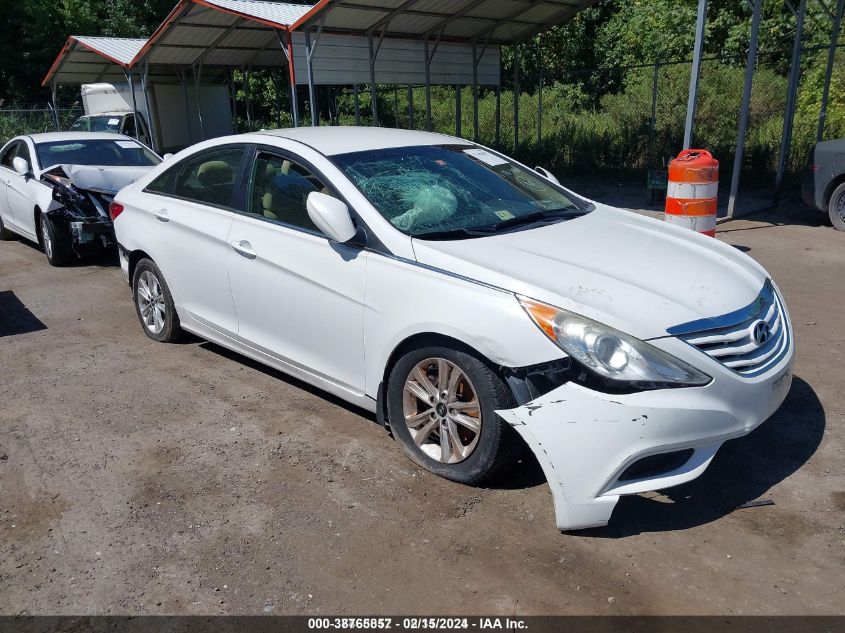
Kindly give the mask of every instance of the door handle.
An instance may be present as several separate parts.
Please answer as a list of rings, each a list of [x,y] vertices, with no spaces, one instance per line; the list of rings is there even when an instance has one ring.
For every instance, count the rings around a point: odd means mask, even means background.
[[[169,217],[166,209],[159,209],[154,211],[154,215],[159,221],[164,222],[169,222]]]
[[[254,259],[257,257],[257,253],[252,249],[251,245],[248,241],[244,240],[233,240],[229,242],[231,247],[239,254],[246,258],[250,259]]]

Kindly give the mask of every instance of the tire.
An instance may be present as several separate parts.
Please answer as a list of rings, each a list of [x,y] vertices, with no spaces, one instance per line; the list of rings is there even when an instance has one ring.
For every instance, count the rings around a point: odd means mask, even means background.
[[[2,220],[2,217],[0,217],[0,241],[7,241],[11,240],[15,238],[15,234],[7,229],[5,227]]]
[[[514,406],[511,392],[496,372],[474,355],[445,347],[426,347],[409,352],[399,359],[391,371],[388,379],[387,407],[390,426],[405,453],[418,465],[446,479],[470,485],[480,484],[500,474],[515,461],[518,445],[514,432],[494,411]],[[442,391],[443,383],[438,384],[441,368],[445,368],[449,397],[434,396],[433,391]],[[447,440],[447,460],[443,460],[442,431],[445,427],[451,439],[458,438],[459,446]],[[455,387],[448,387],[448,379],[454,377],[455,369],[462,373]],[[473,432],[466,418],[476,419],[481,431]],[[418,368],[423,372],[427,385],[419,379]],[[478,402],[478,407],[466,407],[466,402]],[[456,403],[462,405],[458,411],[450,406]],[[422,399],[423,394],[429,397],[428,403]],[[432,407],[431,397],[438,397]],[[422,442],[419,446],[415,437]]]
[[[69,239],[56,230],[52,222],[46,213],[41,213],[39,216],[39,222],[41,229],[41,246],[50,264],[55,267],[64,266],[74,255]]]
[[[169,288],[159,268],[152,260],[146,258],[138,262],[133,275],[132,284],[133,300],[138,318],[143,330],[147,336],[156,341],[167,343],[179,341],[184,336]]]
[[[836,229],[841,231],[845,231],[845,183],[841,183],[833,192],[828,205],[829,211],[829,215],[831,222]]]

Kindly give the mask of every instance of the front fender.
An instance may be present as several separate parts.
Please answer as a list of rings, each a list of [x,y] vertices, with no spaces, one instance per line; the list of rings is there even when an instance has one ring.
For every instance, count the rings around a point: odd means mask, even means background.
[[[407,260],[374,254],[368,261],[364,327],[366,358],[366,394],[376,396],[389,359],[398,346],[411,337],[422,334],[438,334],[456,339],[475,350],[494,364],[513,368],[533,365],[561,358],[565,355],[532,322],[512,293]]]

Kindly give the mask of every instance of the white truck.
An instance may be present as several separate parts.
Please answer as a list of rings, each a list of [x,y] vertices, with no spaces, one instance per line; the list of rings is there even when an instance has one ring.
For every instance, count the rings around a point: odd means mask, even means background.
[[[71,131],[115,132],[135,137],[161,154],[178,151],[197,142],[234,133],[230,101],[227,87],[220,85],[200,85],[198,91],[194,87],[171,84],[148,85],[148,100],[140,86],[136,86],[134,104],[131,90],[128,84],[97,83],[81,85],[81,95],[85,114],[72,125]],[[134,114],[136,110],[138,114],[137,130]],[[200,107],[196,107],[198,95]]]

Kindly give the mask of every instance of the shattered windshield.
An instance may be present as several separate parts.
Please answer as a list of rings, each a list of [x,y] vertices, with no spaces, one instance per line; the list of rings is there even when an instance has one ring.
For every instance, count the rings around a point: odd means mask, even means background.
[[[129,139],[124,140],[119,138],[115,140],[71,140],[37,143],[35,147],[41,168],[46,169],[54,165],[63,164],[108,166],[131,166],[135,167],[154,166],[162,162],[159,157],[136,141]]]
[[[393,148],[338,155],[331,158],[392,225],[408,235],[425,239],[456,239],[480,236],[560,221],[585,214],[593,208],[588,203],[566,192],[535,173],[483,148],[467,145],[442,145]]]

